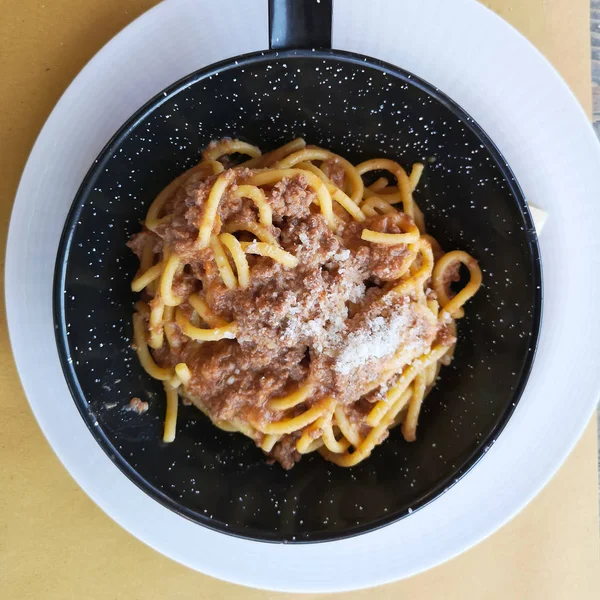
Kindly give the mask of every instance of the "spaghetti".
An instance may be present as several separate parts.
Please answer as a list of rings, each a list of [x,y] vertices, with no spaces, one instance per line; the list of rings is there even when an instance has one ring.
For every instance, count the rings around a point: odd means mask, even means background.
[[[300,138],[266,154],[248,143],[227,139],[211,143],[203,153],[203,160],[167,186],[150,206],[143,229],[128,242],[140,259],[140,268],[132,282],[132,291],[142,293],[134,312],[134,344],[141,364],[150,376],[163,382],[167,399],[164,442],[175,440],[178,402],[195,405],[221,429],[248,435],[269,458],[290,469],[303,454],[316,451],[339,466],[351,467],[366,459],[398,424],[406,441],[415,441],[420,409],[442,366],[450,362],[456,341],[456,321],[464,315],[463,305],[479,290],[482,275],[476,260],[463,251],[444,252],[436,240],[426,233],[423,215],[413,197],[424,168],[416,163],[408,174],[400,164],[388,159],[371,159],[356,166],[331,151],[308,145]],[[387,173],[368,186],[362,178],[366,173]],[[467,284],[459,286],[461,265],[468,274]],[[233,159],[244,154],[250,158],[238,164]]]

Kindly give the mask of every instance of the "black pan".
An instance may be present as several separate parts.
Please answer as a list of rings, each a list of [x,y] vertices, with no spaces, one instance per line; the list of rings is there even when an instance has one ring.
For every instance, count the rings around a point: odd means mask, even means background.
[[[472,467],[501,432],[519,400],[532,365],[540,323],[542,298],[540,259],[535,231],[523,194],[510,169],[492,141],[464,111],[435,87],[398,67],[371,58],[330,49],[331,1],[313,2],[271,2],[271,45],[279,49],[236,57],[193,73],[150,100],[120,129],[92,165],[79,190],[66,223],[57,258],[54,311],[59,352],[73,398],[92,434],[120,470],[158,502],[200,524],[229,534],[265,541],[311,542],[351,536],[391,523],[435,499]],[[151,201],[168,182],[199,160],[201,149],[212,140],[226,136],[237,137],[269,150],[299,135],[356,161],[385,155],[406,165],[423,160],[427,166],[417,197],[430,229],[445,249],[465,249],[479,260],[484,272],[484,285],[459,324],[459,341],[453,366],[443,369],[439,384],[426,400],[416,442],[409,445],[394,431],[367,461],[351,469],[341,469],[316,456],[307,456],[290,473],[266,464],[261,452],[244,436],[219,431],[194,407],[181,407],[176,441],[168,446],[160,442],[165,408],[162,387],[143,372],[131,347],[133,295],[129,285],[138,263],[124,243],[138,229]],[[123,409],[134,395],[149,401],[149,411],[141,416]]]

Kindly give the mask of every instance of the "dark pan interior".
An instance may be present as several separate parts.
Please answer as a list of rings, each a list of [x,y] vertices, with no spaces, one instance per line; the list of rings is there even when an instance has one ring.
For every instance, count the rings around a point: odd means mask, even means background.
[[[268,541],[318,541],[356,534],[393,521],[424,505],[447,489],[481,457],[508,420],[524,387],[534,356],[541,311],[541,277],[536,235],[520,190],[503,158],[474,122],[445,96],[424,82],[389,65],[343,53],[292,51],[252,55],[193,74],[150,102],[121,129],[93,165],[76,198],[60,245],[55,286],[57,338],[66,376],[76,403],[94,436],[119,468],[156,500],[199,523],[232,534]],[[289,473],[265,463],[262,453],[241,435],[220,432],[194,407],[181,407],[176,441],[169,446],[160,442],[165,405],[161,385],[144,374],[131,347],[133,295],[129,285],[138,263],[124,243],[137,230],[152,199],[170,180],[199,160],[201,149],[210,141],[225,136],[238,137],[269,150],[299,135],[356,161],[385,155],[406,165],[423,160],[427,167],[416,197],[430,229],[445,249],[464,249],[481,261],[485,286],[468,306],[466,318],[459,323],[459,342],[453,365],[443,369],[438,386],[426,400],[415,443],[407,444],[397,430],[363,463],[349,470],[326,463],[318,455],[306,457]],[[134,395],[150,402],[149,412],[141,416],[124,409]]]

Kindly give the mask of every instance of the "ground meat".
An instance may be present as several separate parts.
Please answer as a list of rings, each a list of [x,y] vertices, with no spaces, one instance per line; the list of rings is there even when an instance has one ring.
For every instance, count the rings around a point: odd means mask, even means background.
[[[345,188],[344,187],[345,179],[346,174],[343,165],[342,166],[337,158],[333,158],[323,162],[321,166],[322,170],[326,173],[334,184],[341,189]]]
[[[201,343],[185,337],[176,324],[171,324],[170,339],[175,341],[151,352],[158,366],[169,367],[185,361],[193,377],[185,386],[185,398],[218,420],[237,420],[262,425],[282,418],[282,412],[268,409],[269,400],[287,395],[308,379],[316,385],[313,395],[285,415],[293,417],[329,395],[344,403],[351,421],[360,421],[376,401],[382,398],[383,388],[373,389],[373,385],[393,356],[399,370],[430,347],[434,341],[454,339],[449,328],[439,325],[432,313],[415,299],[390,293],[391,284],[415,254],[405,243],[390,247],[366,242],[360,238],[364,228],[387,233],[403,232],[397,217],[384,215],[345,224],[335,235],[315,207],[310,211],[315,195],[302,175],[263,188],[274,215],[271,231],[283,249],[298,258],[298,266],[289,269],[267,257],[247,255],[251,273],[249,287],[230,289],[223,283],[211,248],[198,249],[198,228],[204,216],[206,200],[217,175],[195,174],[169,198],[162,214],[170,215],[153,232],[145,231],[133,237],[129,244],[138,257],[148,242],[159,252],[164,246],[177,254],[183,263],[174,276],[173,293],[184,300],[178,308],[191,320],[195,313],[187,298],[192,292],[200,295],[214,314],[236,325],[236,339]],[[224,171],[230,183],[220,202],[214,230],[236,221],[258,221],[258,211],[250,199],[233,197],[232,192],[253,174],[249,169]],[[268,454],[288,469],[301,457],[295,449],[298,433],[285,435]],[[327,169],[336,184],[343,185],[343,167],[328,160]],[[242,241],[250,234],[239,231],[234,234]]]
[[[455,296],[451,288],[451,283],[460,281],[460,269],[461,263],[457,262],[450,265],[444,270],[443,275],[442,284],[447,293],[450,299]]]
[[[412,254],[406,245],[399,245],[386,248],[380,246],[371,248],[370,263],[370,268],[374,276],[384,281],[393,281],[399,278],[406,270],[407,264],[412,258]]]
[[[315,197],[315,193],[308,188],[308,184],[306,178],[301,175],[290,179],[284,179],[280,182],[274,185],[268,196],[268,200],[273,210],[273,219],[276,224],[285,217],[300,217],[308,215],[309,211],[309,206]]]
[[[152,244],[153,253],[157,254],[161,251],[163,242],[160,237],[153,232],[148,230],[144,230],[133,235],[127,243],[127,245],[135,254],[141,260],[144,249],[148,244]]]
[[[449,346],[454,344],[456,341],[456,337],[455,333],[449,325],[444,325],[438,328],[434,343],[436,344],[447,345]]]
[[[261,349],[240,345],[234,341],[224,340],[210,344],[188,344],[180,351],[178,360],[186,363],[193,374],[192,379],[186,389],[190,401],[207,406],[216,419],[229,420],[236,417],[259,423],[266,423],[276,417],[264,406],[269,399],[283,394],[286,386],[302,381],[306,376],[306,368],[301,363],[304,352],[302,348],[294,348],[280,353],[275,360]]]
[[[272,463],[276,461],[285,469],[289,470],[299,461],[302,455],[298,453],[295,447],[295,444],[298,438],[297,434],[284,437],[280,442],[277,443],[269,454],[270,458],[268,462]]]
[[[142,401],[139,397],[133,397],[125,408],[126,410],[134,412],[141,415],[148,411],[149,406],[147,402]]]
[[[183,272],[175,275],[173,280],[172,289],[176,297],[186,298],[195,291],[198,285],[198,280],[190,273]]]
[[[396,215],[392,213],[368,218],[362,222],[351,221],[344,227],[343,234],[344,243],[353,248],[367,247],[369,254],[368,264],[372,275],[383,281],[394,281],[406,270],[407,264],[413,259],[414,255],[407,244],[400,244],[393,246],[387,246],[368,242],[361,239],[362,229],[369,229],[375,231],[394,234],[404,233],[396,219]]]
[[[155,232],[162,240],[164,245],[170,248],[179,255],[184,262],[188,263],[193,261],[197,257],[198,251],[195,243],[198,236],[198,230],[188,223],[184,215],[174,214],[172,218],[167,222],[161,223],[156,227]]]

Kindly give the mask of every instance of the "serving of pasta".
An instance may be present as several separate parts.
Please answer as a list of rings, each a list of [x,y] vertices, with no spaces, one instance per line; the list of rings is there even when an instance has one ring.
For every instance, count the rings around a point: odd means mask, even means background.
[[[425,167],[417,162],[408,174],[398,162],[380,157],[354,165],[340,155],[297,139],[264,155],[257,147],[232,138],[213,142],[203,151],[201,161],[169,184],[151,204],[141,230],[128,243],[141,262],[131,286],[140,296],[133,315],[134,345],[142,366],[150,376],[163,382],[167,397],[164,442],[175,440],[178,402],[195,404],[218,428],[247,435],[270,459],[289,469],[305,454],[316,451],[339,466],[350,467],[366,459],[397,424],[406,442],[414,441],[423,400],[435,384],[441,366],[450,363],[456,342],[456,321],[464,315],[463,305],[478,291],[483,276],[476,260],[461,250],[444,252],[436,240],[426,233],[424,217],[413,196]]]

